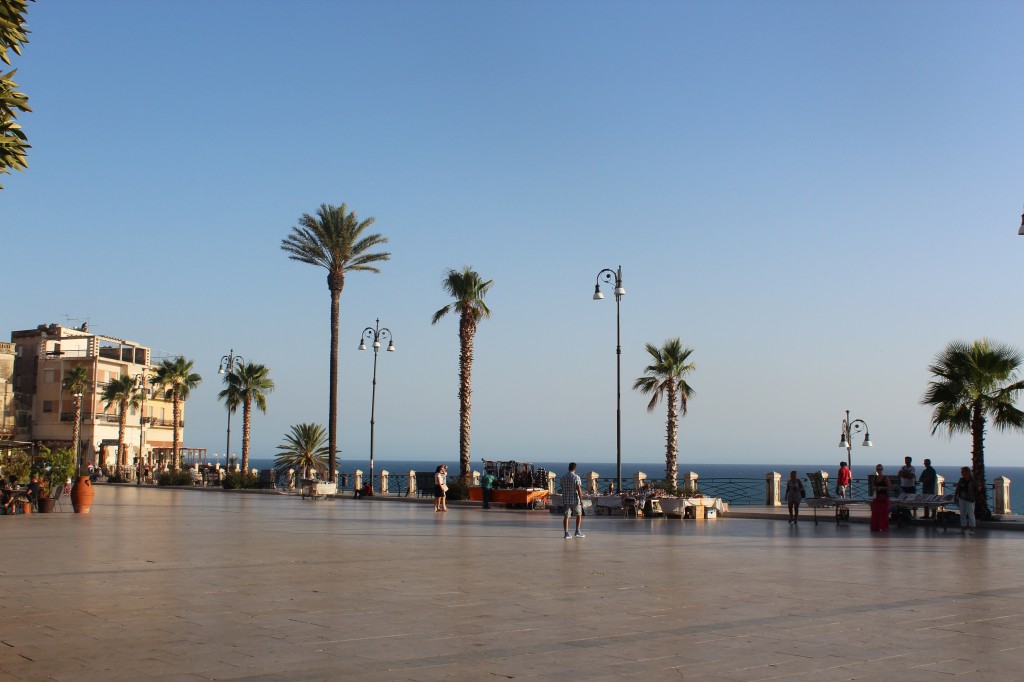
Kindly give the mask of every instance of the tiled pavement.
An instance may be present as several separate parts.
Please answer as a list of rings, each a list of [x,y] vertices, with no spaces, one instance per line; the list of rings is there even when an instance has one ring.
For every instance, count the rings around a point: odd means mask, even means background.
[[[114,681],[287,680],[604,680],[887,680],[932,682],[957,677],[995,681],[1024,679],[1024,533],[983,529],[974,537],[919,526],[873,536],[864,525],[722,518],[708,521],[587,517],[584,540],[563,540],[560,517],[547,513],[458,507],[439,515],[427,504],[345,499],[311,502],[285,496],[98,486],[92,513],[0,517],[0,604],[0,680]]]

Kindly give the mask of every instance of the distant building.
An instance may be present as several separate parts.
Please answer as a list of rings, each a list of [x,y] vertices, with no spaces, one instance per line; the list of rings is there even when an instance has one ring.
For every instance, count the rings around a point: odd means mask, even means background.
[[[14,392],[13,378],[14,374],[14,361],[16,353],[14,344],[0,342],[0,442],[13,440],[15,425]]]
[[[171,402],[156,397],[149,381],[155,372],[150,349],[134,342],[91,333],[86,324],[74,329],[52,324],[11,333],[11,344],[0,344],[0,402],[4,395],[4,347],[13,349],[13,367],[14,439],[45,445],[51,448],[73,447],[74,398],[64,387],[64,379],[74,366],[85,366],[90,387],[82,399],[80,446],[83,459],[108,470],[117,464],[119,408],[115,403],[106,409],[101,398],[106,383],[121,376],[142,377],[146,387],[144,412],[129,413],[125,437],[127,448],[126,458],[129,465],[137,463],[141,447],[142,464],[159,464],[163,456],[169,460],[173,447],[173,411]],[[6,412],[0,412],[0,418],[6,419]]]

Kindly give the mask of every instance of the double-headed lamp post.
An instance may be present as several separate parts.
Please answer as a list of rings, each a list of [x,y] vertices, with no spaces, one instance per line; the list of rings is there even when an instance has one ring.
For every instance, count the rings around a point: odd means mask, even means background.
[[[388,341],[387,352],[394,352],[395,348],[392,335],[389,329],[379,327],[379,317],[375,322],[375,326],[365,328],[362,333],[361,343],[357,349],[361,351],[366,350],[366,341],[371,340],[374,354],[371,405],[370,436],[370,485],[372,490],[374,477],[374,440],[376,380],[377,358],[382,339]]]
[[[145,371],[135,376],[135,387],[141,397],[139,433],[139,447],[136,465],[137,467],[137,485],[141,485],[143,477],[143,464],[144,432],[144,428],[146,421],[145,410],[146,390],[146,382]]]
[[[621,494],[622,488],[621,484],[622,474],[621,439],[621,345],[620,302],[625,293],[622,283],[622,274],[621,265],[615,270],[605,268],[598,272],[595,285],[594,300],[602,300],[604,297],[601,291],[601,279],[608,283],[615,282],[614,294],[616,302],[616,362],[617,384],[616,407],[616,492]]]
[[[223,375],[227,373],[231,373],[240,368],[244,364],[244,359],[240,356],[235,356],[232,348],[227,356],[222,356],[217,373]],[[231,419],[232,410],[229,405],[227,408],[227,422],[226,453],[230,453]]]
[[[872,447],[867,423],[861,419],[850,420],[850,411],[846,409],[846,417],[842,423],[842,429],[839,447],[847,449],[847,464],[852,470],[852,434],[864,433],[864,440],[861,446],[868,447]]]

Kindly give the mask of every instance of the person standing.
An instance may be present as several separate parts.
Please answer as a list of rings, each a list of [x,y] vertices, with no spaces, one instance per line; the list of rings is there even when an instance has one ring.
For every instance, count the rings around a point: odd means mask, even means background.
[[[976,482],[973,478],[972,470],[964,465],[961,469],[961,477],[956,486],[954,500],[959,506],[961,534],[967,533],[969,528],[970,533],[974,534],[976,530],[975,501],[979,490]]]
[[[836,496],[840,498],[850,498],[850,487],[852,479],[852,473],[846,461],[841,461],[839,469],[837,473]]]
[[[789,516],[789,523],[792,524],[798,522],[799,509],[801,500],[805,497],[805,490],[802,482],[797,476],[797,471],[794,470],[790,472],[790,476],[786,484],[785,493],[785,497],[787,501]]]
[[[923,459],[924,467],[919,478],[921,485],[921,493],[925,495],[937,495],[937,474],[931,463],[931,459]],[[924,512],[924,519],[936,518],[937,510],[935,507],[930,508],[926,506]]]
[[[905,463],[898,473],[901,490],[905,494],[912,495],[916,493],[916,471],[914,466],[912,466],[912,458],[908,455],[905,459]]]
[[[447,483],[447,466],[442,464],[436,467],[434,492],[435,500],[435,512],[447,512],[446,499],[446,493],[448,488]]]
[[[582,482],[576,471],[576,462],[569,462],[567,473],[561,477],[561,489],[563,497],[564,514],[563,527],[565,539],[572,539],[573,535],[569,532],[569,520],[572,515],[576,515],[575,528],[575,538],[582,538],[586,537],[581,531],[582,516],[583,510],[582,506],[583,500]]]
[[[890,485],[889,478],[884,473],[883,465],[877,464],[874,485],[874,497],[871,503],[870,530],[874,532],[889,532],[889,499]]]
[[[489,509],[492,495],[493,486],[496,481],[496,477],[491,473],[485,472],[481,479],[482,503],[483,509]]]

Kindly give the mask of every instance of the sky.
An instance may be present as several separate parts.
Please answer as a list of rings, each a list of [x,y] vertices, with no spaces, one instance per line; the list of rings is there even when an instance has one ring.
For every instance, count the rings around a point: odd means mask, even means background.
[[[277,387],[252,422],[252,457],[271,458],[293,423],[327,423],[330,300],[325,270],[289,260],[279,246],[303,214],[343,202],[390,240],[380,274],[351,273],[341,294],[339,456],[345,470],[368,462],[373,354],[357,350],[363,328],[379,323],[391,330],[397,351],[377,357],[375,458],[458,462],[458,323],[453,316],[431,326],[431,315],[450,301],[440,286],[446,270],[469,265],[493,283],[475,343],[471,459],[612,462],[616,459],[616,302],[591,300],[598,271],[621,266],[626,296],[621,300],[622,466],[665,459],[665,413],[631,388],[650,360],[643,347],[677,337],[693,350],[692,397],[680,429],[680,468],[701,463],[833,463],[846,454],[837,447],[845,411],[869,424],[874,449],[855,448],[854,465],[928,457],[942,466],[969,462],[970,437],[931,435],[930,410],[920,404],[934,356],[951,341],[982,338],[1024,348],[1024,237],[1016,236],[1024,193],[1024,91],[1020,86],[1024,5],[1018,2],[604,1],[265,2],[45,0],[29,6],[30,43],[14,64],[34,112],[19,117],[32,145],[29,170],[0,179],[0,249],[8,291],[0,310],[0,336],[52,321],[142,343],[161,355],[185,355],[204,378],[186,405],[185,444],[224,453],[226,419],[217,364],[229,351],[268,366]],[[989,433],[987,463],[1024,466],[1024,435]],[[232,422],[232,451],[241,453],[241,415]]]

